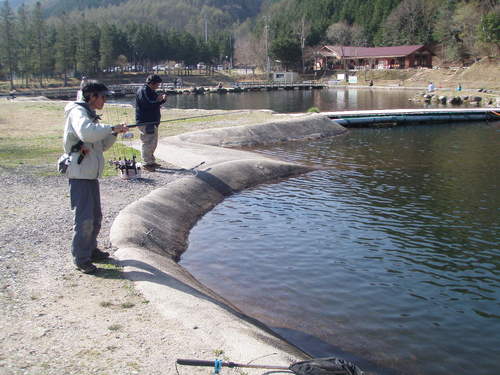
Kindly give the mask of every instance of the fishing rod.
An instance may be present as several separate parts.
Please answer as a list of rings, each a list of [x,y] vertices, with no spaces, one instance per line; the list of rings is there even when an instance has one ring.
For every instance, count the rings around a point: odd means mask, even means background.
[[[207,367],[218,367],[223,368],[221,367],[236,368],[251,368],[264,369],[285,370],[289,370],[288,366],[265,365],[243,364],[232,362],[226,362],[217,360],[213,361],[200,360],[190,359],[177,359],[176,363],[180,365],[196,366]]]
[[[225,362],[221,360],[212,361],[192,359],[177,359],[176,363],[180,365],[195,366],[214,367],[214,373],[218,375],[223,367],[234,368],[252,368],[261,369],[282,370],[286,370],[298,375],[363,375],[364,373],[360,368],[351,362],[341,359],[333,357],[328,357],[326,358],[319,358],[303,361],[293,363],[288,366],[268,365],[248,364],[244,364],[232,362]]]
[[[223,114],[217,114],[205,115],[195,116],[180,118],[164,120],[153,122],[148,122],[138,123],[129,125],[125,125],[129,128],[132,128],[137,127],[162,123],[180,121],[191,119],[219,116],[226,115],[226,113],[221,113]],[[232,112],[231,114],[246,112],[248,112],[248,110],[244,110],[240,111]]]

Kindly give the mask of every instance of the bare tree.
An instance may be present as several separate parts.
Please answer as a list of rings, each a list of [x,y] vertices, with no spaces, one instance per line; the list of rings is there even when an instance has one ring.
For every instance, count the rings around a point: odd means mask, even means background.
[[[354,23],[351,27],[351,42],[353,46],[367,46],[368,44],[368,38],[364,29],[362,26],[355,24]]]
[[[342,21],[331,25],[327,30],[327,40],[331,43],[335,45],[343,45],[362,46],[366,46],[368,41],[365,31],[362,27],[356,24],[350,25],[347,23]]]
[[[311,28],[310,23],[305,21],[305,17],[303,14],[301,21],[299,25],[299,37],[301,52],[301,54],[302,72],[305,73],[305,55],[304,51],[305,47],[305,43],[308,35],[310,32]]]
[[[237,64],[240,64],[256,66],[265,67],[267,59],[266,53],[265,42],[264,38],[256,38],[251,32],[251,25],[246,22],[241,24],[234,34],[235,39],[234,46],[234,58]]]
[[[235,54],[235,60],[238,64],[251,65],[255,63],[254,56],[255,58],[252,44],[252,42],[249,34],[237,37],[235,41],[235,48],[234,46]]]
[[[333,24],[328,27],[326,35],[327,39],[331,44],[336,45],[350,45],[352,40],[351,28],[349,24],[343,21]]]
[[[478,1],[478,5],[484,14],[494,10],[498,5],[498,0],[480,0]]]

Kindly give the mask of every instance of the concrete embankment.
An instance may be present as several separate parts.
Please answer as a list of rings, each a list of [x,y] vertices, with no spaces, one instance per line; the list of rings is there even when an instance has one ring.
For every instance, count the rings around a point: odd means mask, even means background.
[[[188,234],[199,218],[232,193],[252,186],[311,171],[312,167],[270,159],[254,153],[219,147],[258,145],[294,140],[332,136],[343,133],[347,130],[323,115],[308,114],[260,125],[240,126],[195,132],[162,139],[155,154],[163,160],[183,168],[189,168],[200,163],[205,162],[193,175],[178,180],[153,192],[122,210],[113,224],[110,235],[112,244],[120,249],[114,254],[126,268],[127,273],[146,297],[168,318],[176,320],[181,327],[196,327],[200,340],[211,341],[231,359],[251,359],[271,353],[278,353],[273,359],[273,363],[286,365],[295,359],[304,358],[305,354],[283,341],[262,324],[248,317],[221,297],[200,283],[176,262],[187,247]]]

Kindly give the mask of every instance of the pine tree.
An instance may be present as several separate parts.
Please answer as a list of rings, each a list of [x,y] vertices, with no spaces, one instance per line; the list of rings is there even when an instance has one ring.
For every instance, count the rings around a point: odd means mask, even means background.
[[[55,67],[57,59],[55,53],[48,53],[45,51],[55,51],[56,47],[57,39],[57,30],[53,24],[49,24],[46,28],[45,47],[44,55],[43,74],[46,77],[54,77],[56,71]]]
[[[15,26],[14,16],[8,0],[5,0],[0,12],[0,56],[1,60],[6,67],[11,90],[15,88],[14,81],[14,74],[16,70],[16,45],[14,25]]]
[[[17,30],[19,47],[18,60],[18,68],[22,78],[24,78],[26,87],[29,87],[29,78],[33,71],[33,51],[31,47],[32,41],[32,30],[25,5],[23,4],[18,8],[17,19]]]
[[[99,29],[96,25],[84,19],[77,25],[76,59],[76,65],[77,71],[85,75],[97,72],[99,61],[98,53],[99,49]]]
[[[180,35],[180,51],[179,49],[180,54],[179,56],[182,61],[187,65],[192,65],[196,63],[197,57],[197,53],[196,49],[197,45],[196,39],[189,33],[185,32]]]
[[[43,73],[45,69],[46,63],[46,33],[45,22],[42,14],[41,3],[37,2],[33,11],[31,25],[32,23],[33,37],[32,41],[33,49],[33,72],[38,79],[40,87],[43,87]]]
[[[64,87],[68,86],[67,85],[68,79],[68,72],[72,64],[74,53],[74,49],[71,36],[70,29],[69,25],[62,19],[56,30],[56,42],[55,49],[56,61],[55,68],[56,72],[62,73],[64,81]],[[63,14],[62,18],[64,19],[65,15]]]
[[[481,23],[479,27],[479,36],[480,40],[486,43],[491,43],[495,45],[498,51],[500,51],[500,7],[498,7],[496,11],[492,11],[484,16]]]
[[[273,57],[281,61],[282,64],[287,68],[293,65],[299,61],[301,56],[300,44],[297,38],[292,37],[280,36],[275,38],[271,44],[271,48],[270,52]]]
[[[112,27],[108,25],[104,25],[101,27],[100,40],[100,57],[99,64],[101,69],[105,69],[110,67],[115,64],[116,56],[114,49],[114,32]]]

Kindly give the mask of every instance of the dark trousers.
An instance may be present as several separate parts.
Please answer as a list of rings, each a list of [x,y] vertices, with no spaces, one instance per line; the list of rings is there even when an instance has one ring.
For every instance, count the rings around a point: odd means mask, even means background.
[[[75,264],[80,265],[91,261],[92,253],[97,246],[97,237],[101,228],[102,216],[100,197],[99,183],[97,179],[93,180],[79,179],[69,179],[71,208],[74,212],[74,219],[72,247],[72,253]]]

